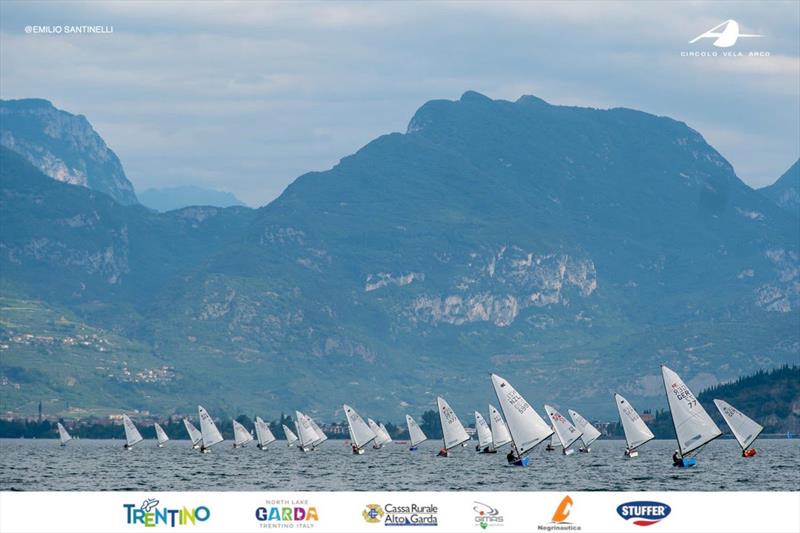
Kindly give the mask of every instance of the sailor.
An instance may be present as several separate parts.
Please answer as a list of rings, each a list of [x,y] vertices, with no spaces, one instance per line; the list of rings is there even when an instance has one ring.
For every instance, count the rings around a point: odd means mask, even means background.
[[[675,450],[675,451],[672,457],[674,466],[680,466],[682,463],[682,459],[679,454],[679,450]]]
[[[448,457],[448,451],[444,448],[443,448],[439,450],[438,455],[440,457]]]

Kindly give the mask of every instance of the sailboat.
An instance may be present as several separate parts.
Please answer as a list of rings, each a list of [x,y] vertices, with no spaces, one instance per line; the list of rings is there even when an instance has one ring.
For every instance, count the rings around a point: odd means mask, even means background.
[[[375,440],[373,442],[373,449],[380,449],[387,440],[386,436],[383,433],[380,426],[376,422],[368,417],[367,422],[370,429],[376,436]]]
[[[654,435],[640,417],[632,405],[622,395],[614,394],[624,432],[626,441],[626,446],[625,455],[632,458],[638,456],[637,448],[655,438]]]
[[[581,437],[582,433],[559,412],[551,406],[545,404],[544,408],[550,419],[553,425],[554,430],[562,447],[562,453],[565,455],[571,455],[575,451],[568,448]]]
[[[352,453],[356,455],[360,455],[364,453],[364,448],[376,439],[377,435],[356,411],[348,405],[344,403],[343,407],[347,419],[352,449]]]
[[[247,443],[253,440],[253,438],[249,431],[242,424],[235,420],[232,420],[233,424],[234,440],[233,447],[236,448],[244,447]]]
[[[315,430],[308,418],[302,412],[296,411],[295,414],[295,424],[298,437],[298,449],[303,452],[314,451],[314,443],[318,441],[320,437]]]
[[[200,431],[187,419],[183,419],[184,424],[191,441],[193,449],[196,449],[200,447],[202,439],[202,435]]]
[[[742,448],[742,457],[752,457],[757,454],[756,449],[749,447],[756,439],[764,429],[763,426],[754,421],[726,402],[722,400],[714,399],[713,401],[736,439]]]
[[[270,429],[268,424],[262,419],[256,415],[255,424],[255,428],[257,440],[257,449],[264,450],[266,446],[276,440]]]
[[[162,427],[157,423],[155,423],[154,426],[157,438],[157,445],[159,448],[164,447],[164,444],[170,439]]]
[[[125,433],[126,442],[123,446],[124,449],[130,450],[134,445],[143,440],[142,436],[132,421],[127,414],[122,414],[123,421],[123,425]]]
[[[317,435],[317,439],[314,442],[313,447],[317,448],[320,444],[328,439],[327,435],[323,432],[316,422],[310,417],[307,416],[309,422]]]
[[[512,441],[512,450],[506,455],[509,463],[518,466],[525,466],[529,465],[529,459],[526,455],[535,447],[551,436],[553,432],[530,404],[514,388],[511,384],[501,377],[495,374],[491,374],[491,380],[509,431]]]
[[[716,425],[688,387],[677,374],[666,366],[662,365],[662,375],[671,415],[679,448],[673,456],[673,465],[680,467],[690,467],[696,464],[696,457],[686,457],[721,435],[721,431]]]
[[[443,397],[437,397],[437,403],[443,434],[443,447],[439,450],[438,456],[443,457],[448,457],[451,449],[466,443],[470,440],[470,436],[466,432],[462,424],[453,410]]]
[[[224,440],[223,438],[209,414],[202,406],[198,406],[198,410],[199,414],[201,435],[200,448],[201,453],[209,453],[212,446]]]
[[[281,424],[287,441],[287,447],[292,447],[298,439],[297,435],[288,427],[284,424]]]
[[[512,441],[509,431],[500,413],[493,405],[489,404],[490,421],[490,425],[493,441],[493,448],[496,450]]]
[[[601,436],[601,432],[598,430],[582,416],[574,410],[570,409],[567,411],[575,426],[581,433],[581,438],[583,445],[578,451],[587,453],[590,452],[590,445]]]
[[[474,413],[475,417],[475,425],[478,436],[478,443],[476,446],[476,451],[483,453],[497,453],[497,451],[493,445],[493,436],[490,428],[488,424],[479,412],[475,411]]]
[[[72,440],[71,436],[63,425],[58,421],[57,426],[59,435],[60,445],[61,447],[65,447],[68,441]]]
[[[427,437],[423,431],[416,422],[410,415],[406,414],[406,420],[408,428],[411,444],[410,451],[416,451],[421,443],[427,440]]]

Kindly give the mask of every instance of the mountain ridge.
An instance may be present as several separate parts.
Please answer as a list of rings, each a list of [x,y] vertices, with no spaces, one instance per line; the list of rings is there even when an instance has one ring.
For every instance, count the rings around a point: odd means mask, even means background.
[[[568,404],[579,410],[612,410],[607,391],[618,390],[635,401],[660,397],[658,365],[666,361],[697,387],[736,377],[742,368],[782,364],[798,356],[798,231],[792,217],[740,181],[729,164],[691,128],[674,120],[629,110],[597,110],[551,105],[529,96],[510,103],[467,93],[457,102],[435,101],[424,104],[408,124],[412,133],[382,135],[326,171],[300,175],[279,198],[258,210],[193,208],[161,214],[133,208],[110,230],[115,254],[92,244],[100,235],[66,223],[94,206],[67,212],[48,226],[37,222],[53,208],[37,192],[16,201],[18,219],[3,223],[0,260],[18,297],[47,298],[52,305],[74,309],[82,319],[146,345],[178,374],[196,385],[176,393],[173,409],[198,402],[227,411],[266,405],[286,410],[305,404],[310,414],[323,414],[351,398],[390,415],[430,405],[437,394],[444,394],[458,412],[491,399],[484,374],[491,370],[507,376],[532,403]],[[114,284],[51,251],[82,249],[105,258],[127,255],[127,269]],[[138,407],[147,405],[134,386],[123,396]],[[62,236],[49,251],[40,244],[54,229]],[[14,184],[4,181],[2,199],[17,194]]]

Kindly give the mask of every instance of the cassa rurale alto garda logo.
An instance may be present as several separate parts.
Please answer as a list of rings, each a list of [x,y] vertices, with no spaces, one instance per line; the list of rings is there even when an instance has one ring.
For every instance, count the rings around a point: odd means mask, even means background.
[[[431,504],[404,504],[400,505],[392,503],[388,503],[383,505],[373,504],[366,505],[362,512],[362,516],[367,523],[375,524],[382,523],[386,526],[438,526],[438,507]]]

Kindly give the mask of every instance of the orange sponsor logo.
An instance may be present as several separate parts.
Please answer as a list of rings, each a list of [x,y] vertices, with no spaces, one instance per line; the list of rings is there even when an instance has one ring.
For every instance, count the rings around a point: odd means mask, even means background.
[[[569,495],[566,495],[563,499],[557,508],[552,518],[552,523],[562,523],[566,521],[569,516],[573,503],[573,501]]]

